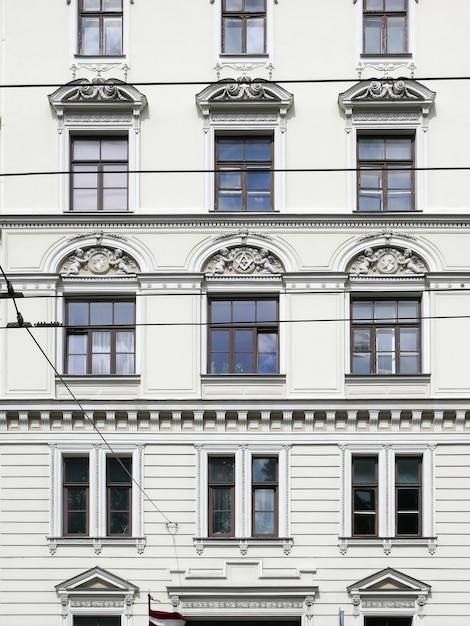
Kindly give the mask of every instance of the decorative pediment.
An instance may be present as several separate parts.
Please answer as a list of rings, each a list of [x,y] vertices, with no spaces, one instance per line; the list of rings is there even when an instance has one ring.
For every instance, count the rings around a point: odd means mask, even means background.
[[[65,276],[76,276],[131,275],[139,272],[140,268],[136,260],[123,253],[122,249],[118,248],[113,249],[103,246],[97,246],[86,248],[76,248],[62,263],[59,269],[59,273]]]
[[[225,79],[210,85],[196,95],[196,102],[203,113],[207,114],[210,109],[216,107],[226,108],[238,105],[243,106],[249,104],[257,108],[278,108],[284,115],[293,103],[293,95],[275,83],[261,79],[254,79],[244,76],[237,79]]]
[[[409,595],[416,595],[417,593],[427,595],[431,588],[429,585],[400,572],[392,568],[386,568],[349,586],[348,591],[354,595],[358,594],[362,595],[366,594],[387,593],[391,595],[398,592],[402,595],[404,591]]]
[[[137,587],[125,580],[99,567],[95,567],[57,585],[56,589],[58,593],[87,593],[114,592],[120,594],[137,591]]]
[[[436,94],[423,85],[414,80],[401,78],[397,79],[389,78],[380,78],[371,80],[361,81],[339,95],[339,104],[341,108],[347,112],[360,107],[364,108],[389,107],[392,103],[401,107],[429,110],[434,102]]]
[[[80,79],[74,80],[62,86],[49,96],[49,100],[51,104],[58,112],[65,108],[71,108],[76,107],[80,109],[87,108],[96,108],[111,105],[140,111],[146,106],[147,102],[146,97],[134,87],[118,79],[111,78],[107,79],[100,77],[96,77],[91,80],[85,79]]]
[[[237,246],[239,247],[222,248],[207,261],[203,270],[208,276],[235,275],[278,275],[284,271],[284,267],[280,260],[265,248],[261,248],[245,246]]]
[[[396,277],[423,275],[430,270],[424,260],[409,248],[401,248],[388,246],[377,248],[368,247],[350,261],[348,265],[347,270],[351,277],[367,276]]]

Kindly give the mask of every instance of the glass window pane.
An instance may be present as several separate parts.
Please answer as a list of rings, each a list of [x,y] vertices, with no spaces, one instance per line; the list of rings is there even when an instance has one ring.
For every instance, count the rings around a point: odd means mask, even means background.
[[[257,321],[277,321],[277,302],[272,300],[260,300],[256,302],[256,317]]]
[[[354,511],[375,511],[375,490],[354,489]]]
[[[376,343],[377,351],[391,351],[395,349],[395,329],[383,329],[381,328],[376,330]]]
[[[68,354],[87,354],[87,342],[88,336],[85,334],[81,335],[68,335]]]
[[[384,139],[376,138],[370,138],[360,137],[358,144],[358,158],[361,160],[384,160],[385,150]]]
[[[234,482],[234,457],[211,457],[209,463],[209,481],[212,483],[216,482],[221,483]]]
[[[353,481],[356,483],[368,483],[376,481],[376,471],[377,463],[376,458],[366,457],[355,457],[353,461]]]
[[[83,10],[86,11],[99,11],[100,9],[100,4],[101,0],[83,0]]]
[[[229,172],[221,171],[218,176],[219,176],[219,188],[240,189],[241,187],[241,173],[233,171],[234,172]]]
[[[355,322],[360,320],[365,321],[372,321],[373,317],[373,302],[367,301],[354,301],[352,307],[352,317]]]
[[[88,483],[89,471],[89,462],[88,457],[71,457],[64,459],[64,481],[68,483]]]
[[[371,348],[370,339],[371,331],[367,329],[354,329],[353,334],[353,352],[369,352]]]
[[[270,512],[256,512],[254,518],[254,533],[257,535],[273,535],[275,531],[275,524],[274,513]]]
[[[414,483],[419,482],[420,476],[420,471],[421,459],[417,457],[397,457],[396,460],[397,477],[397,481],[401,483],[407,483],[411,482]]]
[[[233,322],[242,322],[255,321],[256,309],[256,305],[255,301],[246,300],[233,301]]]
[[[412,156],[412,143],[411,138],[387,138],[385,146],[385,154],[386,160],[411,160]]]
[[[244,156],[244,144],[243,139],[235,137],[222,137],[218,139],[218,159],[226,161],[239,161],[243,160]]]
[[[102,139],[101,142],[101,159],[104,161],[127,161],[128,155],[128,144],[127,140],[121,139]],[[111,169],[117,169],[115,166]]]
[[[377,374],[395,374],[395,354],[377,354]]]
[[[264,12],[265,10],[265,0],[245,0],[245,11],[248,12]]]
[[[267,333],[263,332],[258,334],[258,353],[276,353],[277,347],[277,333]]]
[[[371,374],[371,355],[367,353],[357,353],[353,355],[352,366],[352,374]]]
[[[356,535],[375,535],[375,515],[373,514],[366,515],[362,514],[354,514],[354,528],[353,533]]]
[[[260,160],[269,161],[271,158],[271,138],[268,136],[264,137],[258,137],[248,138],[246,141],[246,152],[245,157],[247,161],[253,161]]]
[[[413,209],[412,200],[412,196],[411,191],[390,191],[387,195],[388,210],[393,211],[409,211]]]
[[[223,211],[238,211],[242,210],[242,196],[241,192],[218,192],[218,198],[217,209]]]
[[[417,511],[419,507],[419,490],[415,488],[416,489],[403,489],[401,488],[397,490],[397,507],[398,511]]]
[[[85,375],[87,372],[87,359],[86,355],[73,355],[69,354],[67,361],[67,373],[73,375]]]
[[[98,186],[98,179],[97,166],[93,165],[81,165],[73,164],[73,189],[82,188],[90,188],[88,189],[96,190]],[[96,197],[96,192],[92,192],[95,197]]]
[[[127,166],[119,164],[107,164],[103,166],[103,186],[106,188],[127,188]]]
[[[384,10],[384,0],[366,0],[365,5],[365,10],[372,11],[380,11]]]
[[[132,302],[115,302],[114,305],[114,323],[118,325],[129,324],[134,324],[135,318],[135,304]]]
[[[382,19],[380,18],[364,17],[364,54],[381,54],[382,50]]]
[[[406,9],[406,0],[385,0],[385,10],[388,11],[405,11]]]
[[[400,374],[416,374],[420,372],[420,360],[418,354],[412,355],[414,354],[400,354]]]
[[[99,375],[106,375],[111,373],[110,364],[110,354],[93,354],[92,359],[92,374]]]
[[[99,32],[99,18],[82,18],[81,48],[81,53],[88,55],[97,55],[100,53]]]
[[[73,210],[78,211],[96,211],[98,206],[97,189],[76,189],[73,191],[72,200]]]
[[[252,353],[235,353],[235,362],[234,373],[238,374],[243,373],[247,374],[249,373],[253,373],[253,360]]]
[[[382,172],[375,170],[361,170],[359,175],[360,177],[360,183],[359,183],[361,190],[368,189],[382,189]]]
[[[418,321],[419,317],[419,302],[410,300],[410,301],[405,300],[398,302],[398,318],[400,322],[410,321],[414,322]]]
[[[74,160],[81,160],[98,161],[100,158],[100,140],[85,139],[81,140],[74,139],[73,142],[73,156]]]
[[[240,19],[230,18],[225,18],[223,24],[224,30],[223,34],[224,46],[224,52],[228,54],[236,54],[242,52],[242,22]]]
[[[270,189],[271,185],[271,174],[269,170],[249,170],[246,175],[247,179],[247,189]]]
[[[90,325],[112,325],[114,320],[113,319],[113,302],[90,302]]]
[[[212,535],[219,534],[231,534],[231,511],[222,511],[220,512],[213,512],[212,517]]]
[[[121,18],[104,18],[104,54],[109,55],[120,55],[122,52],[122,25]]]
[[[374,315],[375,313],[375,320],[380,321],[396,321],[396,301],[376,301],[375,304]]]
[[[230,301],[213,301],[211,304],[211,321],[215,323],[230,322],[232,319],[232,309]]]
[[[107,457],[107,483],[123,483],[130,484],[131,480],[130,475],[131,474],[132,460],[130,457],[120,457],[122,458]]]
[[[277,482],[277,458],[273,457],[266,458],[252,458],[252,481],[256,483],[263,482]]]
[[[247,195],[247,210],[254,211],[266,211],[270,210],[271,206],[271,196],[270,192],[261,193],[261,192],[254,193],[250,191]]]
[[[235,330],[234,335],[234,344],[236,352],[253,352],[253,330]]]
[[[213,330],[211,333],[211,346],[212,352],[226,352],[228,355],[229,347],[229,330]]]
[[[387,17],[387,54],[398,54],[406,52],[405,45],[405,17]]]
[[[400,332],[400,351],[417,352],[419,347],[419,329],[415,328],[401,328],[399,332]]]
[[[264,53],[264,18],[248,19],[247,21],[246,46],[246,52],[249,54],[260,54]]]
[[[122,11],[122,0],[103,0],[103,11]]]
[[[116,352],[123,353],[134,353],[134,332],[125,331],[127,332],[116,332]]]
[[[359,195],[359,202],[358,209],[362,211],[378,211],[382,210],[382,193],[372,192],[374,193],[361,191]]]
[[[134,374],[135,370],[135,358],[133,353],[131,354],[116,354],[116,374],[121,375],[129,375]]]
[[[127,188],[125,189],[103,189],[103,211],[126,211],[128,206],[127,199]]]
[[[225,10],[228,11],[237,11],[241,12],[243,9],[243,0],[225,0]]]
[[[263,374],[272,374],[277,373],[277,354],[273,353],[260,353],[258,356],[258,373]]]
[[[84,302],[68,302],[68,324],[75,326],[81,326],[88,325],[89,321],[89,307],[88,303]]]
[[[412,172],[404,170],[396,170],[388,169],[388,189],[403,189],[407,190],[411,189],[412,181]]]
[[[254,504],[255,510],[260,511],[271,511],[274,509],[275,497],[274,498],[275,493],[273,489],[264,489],[256,488],[254,494]]]
[[[111,349],[111,332],[103,332],[92,332],[92,353],[109,353]]]
[[[415,535],[419,534],[419,515],[416,513],[400,513],[397,517],[397,535]]]

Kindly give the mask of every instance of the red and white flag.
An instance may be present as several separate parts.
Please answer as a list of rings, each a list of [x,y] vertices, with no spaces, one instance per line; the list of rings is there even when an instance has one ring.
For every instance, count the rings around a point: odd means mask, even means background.
[[[186,618],[179,613],[175,612],[171,612],[158,611],[149,609],[149,626],[185,626],[186,622]]]

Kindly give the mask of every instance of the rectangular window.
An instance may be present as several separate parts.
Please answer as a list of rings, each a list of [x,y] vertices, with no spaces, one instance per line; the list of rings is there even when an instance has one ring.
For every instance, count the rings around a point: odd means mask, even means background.
[[[422,460],[420,456],[397,456],[395,460],[395,488],[396,510],[396,536],[417,536],[421,535],[421,502],[422,480],[421,468]]]
[[[273,137],[268,135],[254,136],[235,136],[217,136],[216,141],[216,209],[222,211],[268,211],[273,209]]]
[[[421,350],[420,301],[416,299],[391,299],[369,300],[361,299],[352,301],[351,318],[352,374],[418,374],[421,370]]]
[[[411,626],[412,622],[412,617],[397,617],[375,616],[364,616],[364,626]]]
[[[277,299],[250,299],[220,299],[209,301],[209,374],[273,374],[278,372],[278,304]]]
[[[259,457],[257,456],[252,458],[252,522],[253,536],[277,536],[278,504],[278,461],[277,457]]]
[[[363,135],[358,137],[357,148],[357,165],[358,169],[357,178],[357,208],[361,211],[409,211],[415,209],[414,192],[415,185],[414,166],[414,137],[410,135],[375,136]]]
[[[71,148],[71,209],[75,211],[102,211],[115,212],[128,210],[128,137],[117,137],[109,136],[103,137],[72,137]]]
[[[89,520],[89,460],[88,456],[63,457],[63,491],[64,513],[63,527],[65,536],[79,535],[88,536]]]
[[[93,56],[114,56],[123,54],[123,0],[79,0],[79,54]]]
[[[105,300],[71,300],[66,303],[66,373],[74,375],[129,375],[135,373],[135,302],[131,300],[119,300],[115,301]]]
[[[222,536],[233,537],[235,533],[234,527],[235,497],[235,458],[232,456],[210,456],[209,461],[209,536],[221,537]]]
[[[107,459],[106,478],[107,500],[107,535],[131,535],[131,518],[132,472],[132,459],[129,457],[118,457],[108,456]]]
[[[364,27],[363,40],[363,46],[364,54],[385,55],[407,54],[408,48],[408,0],[363,0],[363,23]]]
[[[74,616],[73,621],[73,626],[121,626],[121,616],[95,616],[97,617],[89,616]]]
[[[225,54],[237,54],[258,55],[266,53],[266,0],[222,0],[222,52]]]
[[[378,532],[378,460],[377,456],[354,456],[352,462],[352,498],[353,508],[352,512],[353,518],[352,522],[353,536],[377,536]]]

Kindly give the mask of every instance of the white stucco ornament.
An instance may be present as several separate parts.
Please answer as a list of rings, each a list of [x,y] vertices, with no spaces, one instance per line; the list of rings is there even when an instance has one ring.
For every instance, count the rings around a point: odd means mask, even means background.
[[[423,275],[428,269],[426,265],[422,259],[412,252],[411,248],[406,248],[400,249],[392,247],[386,247],[373,250],[370,246],[354,259],[350,265],[349,272],[351,276],[376,275]]]
[[[139,271],[138,264],[119,248],[111,249],[101,246],[86,249],[78,248],[65,259],[59,273],[69,276],[85,275],[89,274],[100,275],[110,274],[123,275],[134,274]]]
[[[278,274],[283,271],[283,267],[280,261],[265,248],[256,248],[245,246],[230,248],[222,248],[207,262],[206,273],[211,276],[230,274]]]

